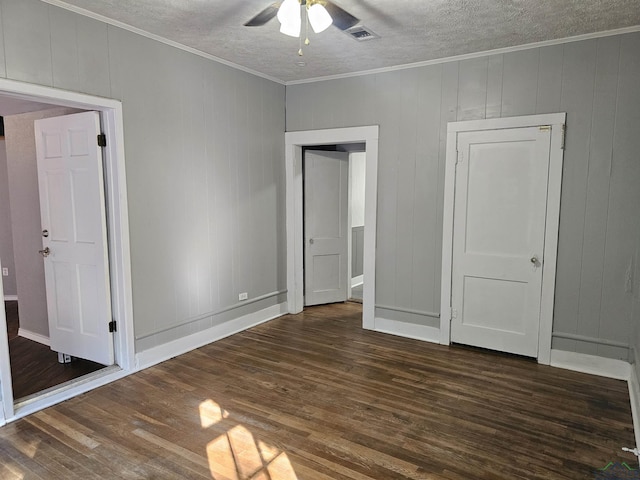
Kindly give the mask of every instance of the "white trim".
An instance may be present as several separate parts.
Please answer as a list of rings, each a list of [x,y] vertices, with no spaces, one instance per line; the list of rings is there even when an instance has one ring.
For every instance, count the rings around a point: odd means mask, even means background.
[[[0,78],[0,95],[30,101],[97,111],[101,112],[101,121],[103,130],[107,137],[107,147],[104,152],[108,218],[112,307],[113,318],[118,322],[118,328],[114,335],[115,358],[119,367],[118,374],[108,374],[80,379],[51,393],[47,393],[43,399],[37,398],[29,404],[29,412],[34,412],[33,408],[44,408],[54,403],[97,387],[128,374],[133,370],[134,356],[133,317],[129,233],[122,107],[121,101]],[[5,419],[12,419],[24,414],[18,405],[14,413],[14,401],[11,386],[11,373],[3,360],[0,364],[0,379],[3,391],[2,403]],[[0,332],[0,361],[8,356],[8,342],[3,339]],[[3,305],[0,320],[0,330],[6,330],[6,317]]]
[[[549,364],[551,359],[551,350],[553,327],[558,241],[560,221],[561,188],[562,182],[564,147],[564,140],[566,124],[566,113],[554,115],[549,122],[552,126],[547,192],[547,204],[543,272],[538,349],[538,362],[542,364]]]
[[[370,126],[289,132],[285,132],[286,197],[287,266],[288,313],[300,313],[303,309],[303,297],[304,275],[303,266],[302,157],[302,146],[342,144],[366,142],[365,202],[364,257],[363,273],[366,280],[363,292],[363,328],[375,329],[375,264],[376,242],[378,153],[378,142],[379,126]]]
[[[347,73],[295,80],[285,82],[286,86],[310,83],[378,74],[435,65],[460,61],[494,55],[505,54],[519,51],[587,40],[630,33],[634,33],[640,31],[640,25],[617,29],[580,35],[513,46],[459,55],[400,65]]]
[[[347,279],[350,279],[347,283],[347,300],[352,298],[352,267],[353,239],[352,216],[352,201],[353,193],[352,188],[353,184],[352,179],[353,172],[352,153],[348,153],[348,182],[347,219]]]
[[[411,314],[434,318],[439,319],[441,315],[435,312],[431,312],[415,309],[410,309],[402,307],[390,306],[381,304],[377,304],[376,307],[378,309]]]
[[[64,106],[82,109],[102,111],[110,109],[121,109],[121,102],[117,100],[64,90],[28,83],[21,82],[8,79],[0,78],[0,94],[14,98],[42,103],[51,103],[52,107],[59,106]]]
[[[18,336],[28,339],[46,346],[50,346],[50,340],[47,336],[30,331],[24,328],[20,327],[18,330]]]
[[[355,277],[352,277],[351,280],[351,288],[353,288],[363,284],[364,282],[364,275],[359,275]]]
[[[286,85],[284,81],[224,59],[160,36],[146,31],[128,24],[64,2],[59,0],[42,0],[43,2],[101,22],[139,35],[187,52],[245,72],[274,82],[282,85]]]
[[[0,406],[0,426],[6,425],[6,418],[13,416],[13,398],[11,378],[10,358],[8,344],[8,338],[6,316],[6,312],[3,304],[0,308],[0,395],[2,399]],[[11,401],[11,408],[8,412],[6,406],[9,402],[5,400],[8,397]],[[0,274],[0,291],[3,291],[3,280]],[[0,270],[2,265],[0,260]]]
[[[485,119],[450,122],[448,125],[448,133],[455,133],[471,131],[494,130],[500,129],[523,128],[545,125],[564,125],[567,113],[552,113],[550,114],[541,114]]]
[[[18,301],[18,296],[16,295],[4,295],[4,301]]]
[[[112,366],[92,373],[82,377],[81,378],[47,390],[37,395],[28,397],[25,401],[20,401],[15,404],[15,411],[11,418],[7,418],[7,422],[11,422],[82,394],[120,379],[136,372],[123,370],[116,366]]]
[[[439,343],[440,339],[440,332],[438,328],[382,318],[376,316],[375,323],[375,331],[381,333],[390,334],[402,337],[434,343]]]
[[[141,352],[136,355],[136,366],[139,371],[178,356],[211,343],[243,331],[281,316],[287,313],[287,303],[284,302],[250,314],[228,321],[205,330],[161,345]]]
[[[134,369],[135,348],[131,266],[129,220],[125,159],[123,111],[121,103],[117,101],[117,108],[103,111],[102,120],[102,128],[107,138],[107,146],[105,150],[106,166],[105,177],[107,181],[105,193],[108,205],[108,222],[112,315],[118,326],[114,338],[115,352],[118,365],[125,370]]]
[[[452,261],[453,257],[453,221],[455,190],[455,171],[457,139],[458,132],[529,127],[543,125],[552,126],[547,203],[543,272],[539,334],[538,341],[538,363],[549,364],[551,352],[557,252],[563,157],[564,152],[562,146],[566,113],[548,114],[455,122],[448,123],[444,201],[441,300],[441,314],[440,343],[448,345],[450,341]]]
[[[550,355],[550,365],[554,367],[600,376],[627,381],[630,379],[630,373],[631,369],[629,363],[625,361],[607,358],[598,356],[560,350],[552,349]]]
[[[636,448],[640,448],[640,386],[638,383],[638,378],[635,371],[637,364],[632,364],[630,367],[630,373],[628,381],[629,394],[631,406]]]

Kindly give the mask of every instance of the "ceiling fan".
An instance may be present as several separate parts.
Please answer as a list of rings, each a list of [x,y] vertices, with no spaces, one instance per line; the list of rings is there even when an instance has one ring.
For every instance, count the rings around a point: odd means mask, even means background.
[[[330,16],[333,21],[333,25],[343,31],[348,29],[359,23],[360,20],[330,0],[299,0],[299,5],[308,7],[309,9],[318,5],[323,7]],[[245,26],[255,27],[264,25],[278,15],[282,7],[286,7],[292,0],[285,0],[282,2],[273,3],[267,7],[250,20],[243,25]]]

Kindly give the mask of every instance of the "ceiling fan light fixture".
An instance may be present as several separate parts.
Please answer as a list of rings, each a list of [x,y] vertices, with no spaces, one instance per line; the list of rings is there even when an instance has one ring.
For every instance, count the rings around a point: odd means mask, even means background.
[[[297,37],[300,35],[301,27],[301,17],[299,0],[284,0],[278,10],[277,17],[281,24],[280,32],[293,37]]]
[[[315,3],[309,7],[307,11],[308,18],[314,32],[319,33],[327,29],[333,22],[332,18],[324,6],[319,3]]]
[[[293,37],[299,37],[301,32],[301,19],[297,19],[299,20],[287,23],[282,23],[280,28],[280,32],[286,35]]]

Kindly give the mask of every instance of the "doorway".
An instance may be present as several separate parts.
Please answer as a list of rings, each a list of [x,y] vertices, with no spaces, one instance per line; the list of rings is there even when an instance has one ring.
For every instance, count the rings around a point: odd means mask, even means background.
[[[110,315],[104,205],[102,152],[96,140],[101,131],[99,113],[33,103],[18,107],[0,97],[0,113],[4,114],[5,153],[0,160],[1,194],[5,201],[0,206],[3,231],[9,230],[12,238],[0,244],[0,257],[7,263],[5,294],[14,294],[14,300],[6,304],[8,334],[14,399],[19,403],[29,396],[113,364],[112,336],[108,330]],[[15,114],[15,109],[33,111]]]
[[[363,294],[364,226],[366,147],[364,143],[335,145],[319,145],[303,147],[303,169],[304,185],[303,189],[304,217],[304,256],[305,306],[350,301],[362,303]]]
[[[450,123],[448,127],[443,236],[441,343],[457,342],[537,358],[539,363],[549,364],[550,360],[563,150],[565,114],[555,114]]]
[[[0,425],[90,390],[128,374],[134,369],[134,351],[128,231],[121,103],[117,101],[0,79],[0,103],[5,101],[25,109],[13,111],[17,114],[35,110],[33,105],[43,104],[43,108],[68,107],[79,110],[91,110],[99,112],[102,124],[102,130],[107,140],[107,145],[104,149],[104,182],[106,194],[107,226],[108,232],[110,281],[112,317],[117,327],[113,335],[115,359],[115,365],[25,398],[15,400],[12,385],[7,320],[13,323],[15,314],[12,305],[8,305],[8,316],[4,302],[0,312],[0,385],[2,397],[2,408],[0,412]],[[0,276],[0,291],[3,291],[2,281]]]
[[[312,146],[364,143],[366,148],[365,203],[365,211],[363,257],[363,328],[375,330],[375,263],[377,192],[378,126],[369,126],[297,132],[289,132],[285,133],[286,187],[287,260],[288,313],[300,313],[304,307],[304,253],[303,176],[302,167],[303,161],[303,147]]]

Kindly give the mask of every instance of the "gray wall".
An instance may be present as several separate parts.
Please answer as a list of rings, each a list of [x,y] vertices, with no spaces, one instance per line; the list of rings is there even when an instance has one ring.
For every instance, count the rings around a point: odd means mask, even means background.
[[[629,356],[629,360],[632,366],[632,374],[635,374],[637,380],[640,384],[640,235],[637,240],[637,245],[635,259],[635,268],[633,280],[634,282],[634,297],[632,315],[632,320],[631,347]]]
[[[284,170],[285,90],[283,86],[35,0],[0,0],[0,12],[3,28],[0,38],[0,75],[12,79],[118,99],[123,103],[126,168],[128,192],[136,349],[140,351],[220,322],[283,301],[282,294],[217,315],[219,311],[236,306],[239,292],[248,292],[250,299],[286,289],[284,218]]]
[[[363,226],[365,218],[365,186],[366,164],[366,152],[355,152],[350,154],[349,158],[350,164],[350,183],[351,195],[350,193],[351,202],[350,206],[351,212],[351,227]]]
[[[0,138],[0,143],[0,259],[3,268],[9,268],[9,276],[3,278],[3,294],[6,296],[17,296],[17,291],[15,274],[13,244],[10,211],[9,185],[5,144],[4,138]]]
[[[633,296],[626,283],[639,236],[640,175],[640,33],[634,33],[406,70],[287,87],[287,131],[380,124],[376,304],[424,312],[420,322],[437,327],[438,320],[425,314],[439,311],[446,124],[450,121],[557,112],[568,112],[561,213],[554,326],[555,334],[570,334],[629,345]],[[595,343],[554,338],[553,348],[627,359],[627,349]],[[393,310],[384,310],[384,316],[395,315]]]
[[[360,226],[356,227],[352,227],[352,246],[351,277],[354,278],[363,275],[364,270],[363,266],[364,258],[364,226]]]
[[[355,152],[350,154],[350,206],[352,237],[352,266],[351,277],[363,276],[364,245],[365,185],[366,163],[366,152]]]
[[[34,127],[34,120],[77,112],[78,110],[67,108],[57,108],[44,111],[21,114],[4,117],[6,150],[9,185],[10,210],[14,250],[15,272],[20,311],[20,327],[34,333],[47,337],[49,335],[43,260],[38,251],[42,249],[41,224]]]

